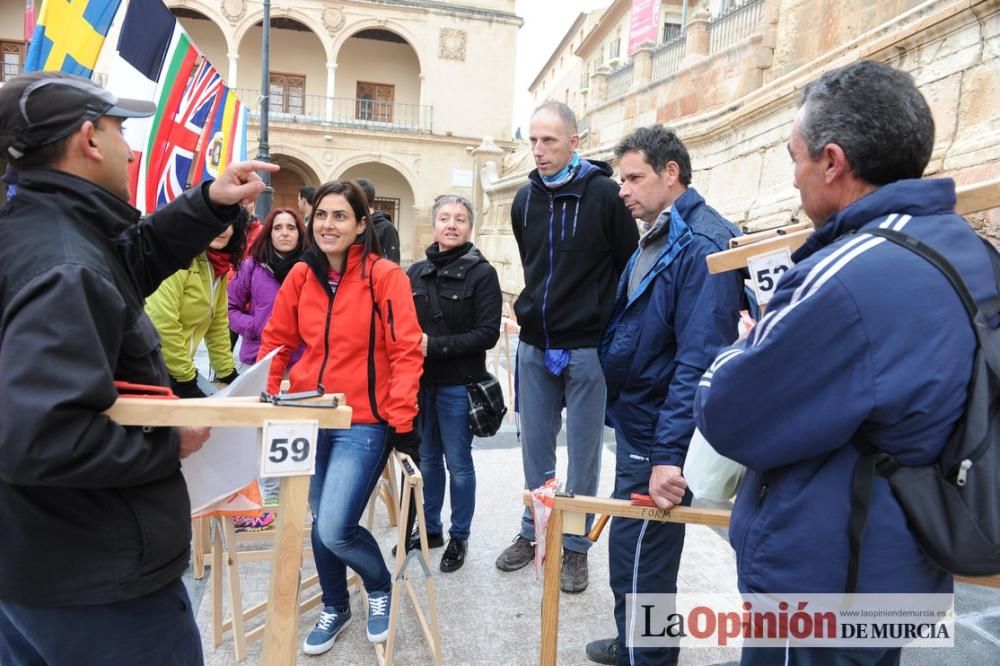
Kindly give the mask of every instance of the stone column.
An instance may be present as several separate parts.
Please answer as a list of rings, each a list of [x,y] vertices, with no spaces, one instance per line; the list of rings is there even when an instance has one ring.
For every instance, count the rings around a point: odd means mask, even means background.
[[[696,12],[688,24],[685,32],[686,40],[686,52],[682,67],[702,59],[708,56],[710,46],[708,29],[711,16],[707,9],[703,8]]]
[[[498,163],[502,162],[504,151],[496,145],[492,136],[484,136],[480,145],[469,152],[473,159],[473,193],[472,200],[475,217],[479,222],[473,225],[474,243],[481,227],[484,210],[485,186],[489,184],[487,180],[487,175],[483,170],[483,166],[491,159]]]
[[[334,118],[335,76],[337,64],[333,62],[326,62],[327,76],[326,93],[325,114],[325,118],[328,122],[332,122]]]
[[[640,87],[650,81],[652,76],[652,53],[656,43],[649,41],[644,41],[632,56],[633,68],[633,87]]]
[[[227,53],[228,61],[228,75],[226,78],[228,87],[233,88],[238,88],[238,63],[239,55],[235,53]]]

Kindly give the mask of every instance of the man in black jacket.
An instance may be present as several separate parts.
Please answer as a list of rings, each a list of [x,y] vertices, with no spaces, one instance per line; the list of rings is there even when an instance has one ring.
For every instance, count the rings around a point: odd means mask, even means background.
[[[583,495],[596,495],[599,477],[606,389],[596,349],[613,307],[617,282],[638,242],[638,225],[618,195],[619,186],[611,180],[612,170],[606,163],[581,159],[576,151],[579,141],[575,115],[567,105],[549,101],[534,111],[528,134],[537,168],[529,174],[530,183],[517,192],[511,208],[512,225],[524,272],[525,287],[513,306],[521,328],[517,359],[518,403],[521,416],[525,487],[534,490],[555,474],[556,460],[555,446],[564,404],[567,410],[568,474],[564,489]],[[561,589],[573,593],[582,592],[588,585],[587,551],[592,544],[585,536],[565,536]],[[517,538],[496,560],[497,568],[509,572],[527,565],[534,557],[534,525],[530,509],[525,511]]]
[[[379,239],[384,257],[396,263],[400,263],[400,242],[398,232],[392,222],[381,211],[374,208],[375,192],[375,185],[368,179],[357,179],[357,183],[363,190],[368,201],[371,221],[376,234]]]
[[[169,386],[156,332],[143,311],[143,300],[166,277],[186,265],[237,216],[238,202],[250,200],[264,188],[252,169],[277,169],[254,161],[231,165],[216,181],[196,187],[142,222],[130,204],[129,164],[134,158],[121,130],[124,118],[150,116],[156,108],[152,103],[120,99],[86,79],[53,72],[38,72],[11,79],[0,91],[0,150],[20,173],[19,195],[0,211],[0,242],[5,258],[0,267],[0,512],[4,516],[5,544],[0,550],[0,663],[84,664],[201,663],[200,640],[181,577],[189,562],[190,508],[179,460],[200,448],[210,433],[206,428],[145,428],[120,426],[103,414],[117,399],[116,381]]]

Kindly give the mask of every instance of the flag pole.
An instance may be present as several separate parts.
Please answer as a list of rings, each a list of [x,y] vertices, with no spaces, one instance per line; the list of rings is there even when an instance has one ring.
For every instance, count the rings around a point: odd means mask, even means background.
[[[257,159],[264,162],[271,162],[268,142],[269,126],[270,85],[269,78],[270,6],[270,0],[263,0],[262,52],[261,59],[260,127]],[[263,172],[259,174],[267,186],[257,199],[255,214],[260,219],[264,219],[272,208],[273,190],[269,172]]]

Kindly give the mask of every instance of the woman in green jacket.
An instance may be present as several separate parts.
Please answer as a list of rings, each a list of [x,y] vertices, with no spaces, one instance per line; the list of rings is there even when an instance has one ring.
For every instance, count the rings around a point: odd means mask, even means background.
[[[234,224],[212,241],[206,252],[195,258],[190,267],[179,271],[163,282],[159,288],[146,300],[145,309],[160,335],[163,355],[169,372],[174,393],[182,398],[205,397],[197,384],[197,369],[194,362],[196,352],[203,339],[208,350],[210,362],[217,381],[229,384],[238,375],[230,345],[227,284],[230,273],[237,268],[243,257],[247,239],[248,219],[244,212]]]

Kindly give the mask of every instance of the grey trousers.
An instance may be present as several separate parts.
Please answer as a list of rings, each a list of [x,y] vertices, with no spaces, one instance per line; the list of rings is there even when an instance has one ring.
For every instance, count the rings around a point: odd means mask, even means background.
[[[567,432],[568,466],[564,489],[582,495],[596,495],[600,473],[601,451],[606,401],[606,387],[596,348],[572,349],[569,363],[560,376],[555,376],[545,368],[544,351],[521,341],[517,352],[518,398],[521,426],[522,457],[526,489],[536,489],[556,474],[556,437],[561,427],[563,405],[567,410]],[[566,550],[584,553],[593,545],[585,536],[565,535],[563,545]],[[535,538],[533,517],[529,507],[522,517],[521,536],[531,541]],[[588,513],[586,521],[587,530],[592,524],[594,515]]]

